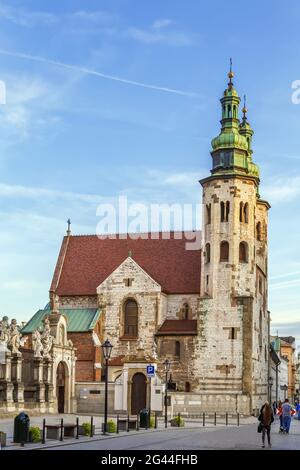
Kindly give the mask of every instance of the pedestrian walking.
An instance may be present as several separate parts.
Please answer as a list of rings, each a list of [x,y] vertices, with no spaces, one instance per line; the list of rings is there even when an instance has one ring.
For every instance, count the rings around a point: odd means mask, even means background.
[[[283,433],[284,430],[282,420],[282,402],[280,399],[278,403],[277,413],[279,417],[280,423],[279,433]]]
[[[292,407],[289,403],[289,402],[288,398],[286,398],[282,406],[282,418],[283,432],[287,434],[289,434],[290,426],[291,423]]]
[[[262,448],[265,448],[265,436],[267,433],[268,446],[271,447],[271,441],[270,437],[271,429],[271,425],[274,421],[274,417],[272,409],[272,408],[267,400],[263,406],[262,406],[258,420],[260,421],[262,429]]]
[[[298,402],[296,406],[296,411],[298,420],[300,420],[300,403]]]

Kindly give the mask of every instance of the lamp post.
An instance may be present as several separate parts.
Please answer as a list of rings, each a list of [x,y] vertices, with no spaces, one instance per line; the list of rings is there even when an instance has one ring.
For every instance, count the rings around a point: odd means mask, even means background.
[[[104,421],[103,434],[105,435],[107,431],[107,419],[108,399],[108,362],[110,358],[112,349],[113,347],[109,340],[107,338],[106,341],[101,345],[103,357],[105,360],[105,402],[104,417]]]
[[[168,402],[167,404],[168,398],[168,371],[169,373],[171,363],[170,362],[168,359],[166,359],[163,364],[164,365],[165,377],[165,428],[167,428],[167,410]]]
[[[271,405],[272,397],[272,391],[273,381],[273,377],[270,376],[268,381],[269,385],[269,402]]]
[[[287,397],[287,392],[288,386],[286,384],[283,386],[284,394],[284,399],[288,398]]]

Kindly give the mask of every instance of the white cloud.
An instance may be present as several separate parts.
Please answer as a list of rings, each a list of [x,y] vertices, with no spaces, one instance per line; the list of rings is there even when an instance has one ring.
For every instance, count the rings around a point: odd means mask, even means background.
[[[181,32],[160,32],[160,30],[145,30],[137,28],[132,27],[127,30],[127,35],[133,39],[147,44],[164,44],[174,46],[188,46],[192,44],[192,39],[188,34]]]
[[[284,281],[283,282],[271,284],[269,288],[269,290],[273,290],[284,289],[291,287],[295,287],[300,285],[300,279],[296,279],[292,280]]]
[[[88,203],[101,203],[104,199],[102,196],[98,195],[78,193],[56,190],[42,188],[36,187],[29,187],[18,185],[11,185],[0,183],[0,197],[8,197],[25,198],[43,200],[50,200],[62,199],[72,201],[80,201]]]
[[[153,85],[124,78],[118,76],[105,74],[101,72],[88,68],[81,66],[73,65],[48,59],[43,57],[27,54],[0,49],[0,54],[29,60],[43,63],[60,67],[71,70],[75,70],[84,74],[91,75],[106,79],[131,85],[164,92],[176,94],[185,96],[194,97],[199,96],[195,93],[194,93],[172,88]]]
[[[58,19],[56,15],[46,12],[33,12],[22,9],[10,7],[4,4],[0,4],[0,18],[10,21],[20,26],[27,27],[32,27],[38,24],[51,24],[56,23]]]
[[[173,23],[172,20],[165,18],[160,18],[162,19],[158,19],[152,23],[152,28],[157,30],[160,29],[170,26]]]
[[[288,201],[292,201],[300,195],[300,176],[288,176],[284,178],[280,177],[275,177],[270,184],[263,185],[262,191],[265,198],[269,200],[271,204],[274,203],[284,203]]]

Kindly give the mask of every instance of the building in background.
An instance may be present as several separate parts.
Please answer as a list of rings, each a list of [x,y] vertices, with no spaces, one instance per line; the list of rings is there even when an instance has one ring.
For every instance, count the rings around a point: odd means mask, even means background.
[[[291,336],[286,337],[280,337],[280,346],[281,356],[284,357],[288,360],[288,384],[287,397],[292,401],[294,401],[296,393],[296,359],[295,350],[296,352],[295,338]]]

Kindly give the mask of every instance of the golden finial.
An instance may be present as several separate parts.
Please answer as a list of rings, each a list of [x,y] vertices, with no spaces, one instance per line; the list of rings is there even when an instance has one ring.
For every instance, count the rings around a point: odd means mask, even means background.
[[[244,95],[244,105],[242,109],[243,114],[245,115],[246,114],[248,110],[246,106],[246,95]]]
[[[234,74],[232,70],[232,58],[230,58],[230,70],[228,74],[228,78],[230,79],[230,84],[231,82],[231,81],[234,76]]]

